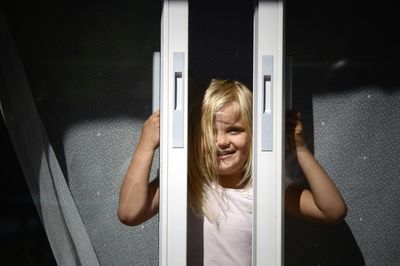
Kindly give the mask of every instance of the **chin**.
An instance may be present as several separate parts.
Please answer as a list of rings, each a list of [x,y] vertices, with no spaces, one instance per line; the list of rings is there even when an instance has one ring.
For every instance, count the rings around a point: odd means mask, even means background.
[[[224,168],[222,169],[218,169],[217,174],[218,172],[218,175],[226,176],[231,175],[233,175],[239,172],[235,169]]]

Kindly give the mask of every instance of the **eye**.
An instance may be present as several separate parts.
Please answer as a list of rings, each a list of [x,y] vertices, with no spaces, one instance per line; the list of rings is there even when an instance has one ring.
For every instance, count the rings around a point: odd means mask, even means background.
[[[228,130],[227,130],[230,135],[235,135],[239,134],[244,131],[244,129],[240,127],[232,126],[233,127],[229,127]]]

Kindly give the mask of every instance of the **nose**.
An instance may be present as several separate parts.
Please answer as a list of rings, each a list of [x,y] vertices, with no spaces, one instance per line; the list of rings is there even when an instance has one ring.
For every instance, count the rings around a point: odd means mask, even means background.
[[[217,136],[217,144],[220,149],[223,149],[229,147],[229,140],[227,136],[225,135],[227,134],[218,133]]]

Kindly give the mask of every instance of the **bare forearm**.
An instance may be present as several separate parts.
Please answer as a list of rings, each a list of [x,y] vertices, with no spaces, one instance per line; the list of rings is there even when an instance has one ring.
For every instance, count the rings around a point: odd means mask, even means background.
[[[143,216],[150,203],[149,200],[149,178],[154,151],[152,148],[147,148],[144,144],[139,143],[135,151],[126,175],[120,189],[118,215],[122,221],[126,221],[128,223],[133,220],[137,219],[141,220],[141,216]]]
[[[325,216],[330,217],[337,218],[340,216],[344,216],[346,213],[346,206],[339,191],[331,179],[308,149],[302,146],[297,152],[298,161],[309,184],[312,195],[316,205]]]

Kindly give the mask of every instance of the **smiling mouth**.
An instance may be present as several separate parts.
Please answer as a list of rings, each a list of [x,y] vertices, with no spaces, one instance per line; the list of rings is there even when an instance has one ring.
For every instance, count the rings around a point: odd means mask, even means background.
[[[232,150],[231,151],[227,151],[217,152],[217,155],[219,159],[223,159],[228,157],[234,153],[236,151]]]

